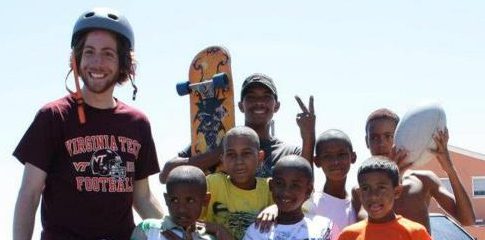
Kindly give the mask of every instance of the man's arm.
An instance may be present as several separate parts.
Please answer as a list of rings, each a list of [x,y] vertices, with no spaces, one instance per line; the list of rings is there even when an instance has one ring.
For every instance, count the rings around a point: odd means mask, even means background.
[[[475,222],[475,214],[470,200],[462,184],[454,167],[447,147],[448,139],[448,132],[446,128],[445,131],[441,131],[433,137],[437,145],[437,149],[434,153],[442,168],[447,174],[450,181],[454,196],[442,185],[438,177],[433,173],[429,173],[434,183],[430,191],[431,194],[442,208],[460,222],[463,226],[473,225]]]
[[[39,204],[40,197],[43,191],[47,174],[46,172],[29,163],[25,163],[23,177],[17,200],[14,213],[13,230],[13,240],[28,240],[32,239],[33,230],[34,230],[36,212]]]
[[[222,153],[222,145],[219,145],[214,151],[210,151],[196,156],[188,157],[180,157],[178,156],[171,159],[165,163],[161,172],[159,176],[160,182],[164,184],[166,183],[166,179],[168,175],[171,170],[178,166],[186,165],[190,165],[198,167],[204,171],[205,171],[214,166],[220,163],[220,157]]]
[[[310,97],[308,109],[298,96],[294,96],[301,109],[302,113],[297,114],[296,120],[298,125],[300,129],[300,133],[302,138],[302,149],[301,156],[308,160],[313,167],[313,159],[315,140],[315,120],[316,118],[314,112],[313,96]]]
[[[150,190],[149,186],[148,177],[140,180],[135,181],[134,185],[134,189],[133,206],[136,211],[142,219],[150,218],[154,218],[158,219],[163,217],[163,213],[162,208],[159,202],[153,195]]]

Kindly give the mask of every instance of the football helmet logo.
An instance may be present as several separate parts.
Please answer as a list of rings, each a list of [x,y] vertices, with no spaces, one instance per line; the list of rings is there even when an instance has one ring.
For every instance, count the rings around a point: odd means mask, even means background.
[[[109,149],[102,149],[94,152],[91,158],[90,162],[92,173],[95,175],[105,176],[109,176],[117,178],[124,178],[126,175],[126,167],[121,166],[122,162],[121,157],[115,152]]]

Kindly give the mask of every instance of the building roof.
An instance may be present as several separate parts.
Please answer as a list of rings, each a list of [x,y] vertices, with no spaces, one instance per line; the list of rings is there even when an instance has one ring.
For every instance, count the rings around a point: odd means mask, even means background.
[[[453,152],[467,156],[484,161],[485,161],[485,154],[480,153],[476,152],[475,152],[458,147],[450,145],[448,145],[448,149]]]

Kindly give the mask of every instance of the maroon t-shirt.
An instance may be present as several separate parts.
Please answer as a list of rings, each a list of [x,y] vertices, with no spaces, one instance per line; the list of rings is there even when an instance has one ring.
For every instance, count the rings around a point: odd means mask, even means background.
[[[31,125],[14,151],[14,155],[23,163],[30,163],[48,173],[42,197],[41,214],[43,228],[42,239],[128,239],[134,226],[132,207],[134,182],[160,171],[149,122],[144,114],[118,100],[115,108],[106,110],[98,109],[85,105],[86,123],[82,125],[78,121],[77,107],[72,97],[67,96],[48,104],[40,109]]]

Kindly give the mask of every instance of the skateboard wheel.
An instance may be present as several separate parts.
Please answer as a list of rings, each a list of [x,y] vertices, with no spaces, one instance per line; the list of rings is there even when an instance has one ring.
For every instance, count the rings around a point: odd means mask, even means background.
[[[228,77],[226,73],[217,73],[219,74],[215,74],[212,79],[213,81],[214,88],[226,88],[228,85],[228,81],[229,83]]]
[[[187,82],[180,82],[176,84],[176,89],[179,96],[183,96],[189,94],[190,91],[189,86],[190,82],[186,81]]]

